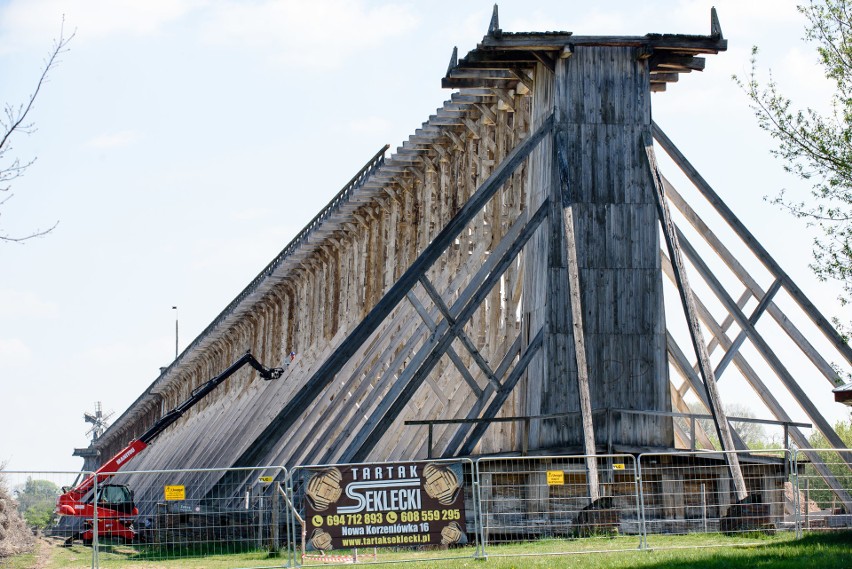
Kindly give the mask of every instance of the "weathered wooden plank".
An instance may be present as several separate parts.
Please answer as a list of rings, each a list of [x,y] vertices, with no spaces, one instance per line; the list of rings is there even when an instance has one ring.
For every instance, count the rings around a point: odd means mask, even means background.
[[[659,127],[655,122],[653,128],[653,135],[663,148],[716,210],[776,279],[780,279],[788,292],[807,315],[848,362],[852,365],[852,349],[832,325],[819,311],[808,298],[742,223]]]
[[[457,328],[464,325],[502,274],[546,216],[547,208],[545,203],[530,219],[517,239],[501,258],[493,265],[493,269],[481,280],[473,280],[451,308],[454,323],[443,320],[436,331],[418,353],[421,357],[417,365],[410,365],[400,377],[393,389],[377,407],[377,411],[371,417],[364,426],[358,436],[354,437],[347,450],[342,456],[344,461],[363,460],[378,441],[425,378],[444,353],[455,335],[451,333],[452,328]]]
[[[701,219],[669,182],[665,180],[666,188],[666,193],[670,200],[710,246],[713,250],[734,273],[755,298],[762,298],[765,294],[763,289],[707,225]],[[834,369],[780,309],[774,303],[770,303],[767,311],[829,382],[833,387],[837,384],[837,373]],[[743,302],[738,302],[739,306],[744,306]],[[733,321],[733,316],[729,317]]]
[[[588,490],[590,499],[594,502],[599,498],[599,481],[597,465],[595,439],[586,352],[585,333],[583,327],[583,313],[573,208],[573,192],[569,185],[570,169],[567,158],[565,132],[558,128],[554,135],[554,155],[559,174],[558,181],[554,180],[554,194],[551,199],[559,202],[563,219],[565,257],[566,255],[570,308],[576,363],[578,391],[582,422],[584,452],[586,456]],[[555,257],[561,253],[552,250],[551,257]],[[563,241],[556,239],[556,243],[561,245]],[[560,307],[559,312],[564,313],[564,307]],[[552,259],[552,263],[558,259]]]
[[[543,329],[539,329],[525,349],[519,361],[513,369],[510,375],[502,385],[484,413],[482,418],[489,419],[494,418],[526,370],[530,362],[542,347],[544,334]],[[462,447],[459,454],[463,456],[470,455],[488,428],[488,422],[478,423]]]
[[[780,360],[762,336],[749,321],[725,290],[717,279],[687,240],[682,239],[683,251],[699,272],[716,296],[736,319],[741,328],[746,331],[751,342],[781,380],[811,420],[834,448],[846,449],[844,443]],[[841,453],[848,465],[852,468],[852,453]]]
[[[480,45],[484,48],[507,50],[532,50],[560,51],[567,45],[579,46],[640,47],[646,49],[673,49],[686,52],[703,53],[715,53],[727,49],[727,41],[713,36],[704,36],[669,34],[648,34],[644,36],[578,36],[568,32],[552,32],[547,34],[529,33],[521,33],[505,34],[501,37],[486,36]]]
[[[531,136],[515,148],[501,165],[438,235],[431,244],[354,330],[349,335],[334,352],[279,412],[262,433],[234,462],[235,467],[253,464],[268,453],[281,437],[298,419],[302,412],[329,383],[344,364],[364,341],[374,332],[390,311],[408,292],[424,269],[431,265],[445,250],[469,221],[484,205],[551,128],[553,119],[548,119]]]
[[[727,419],[723,409],[696,311],[695,303],[686,273],[679,243],[679,236],[670,215],[662,179],[657,168],[653,148],[653,142],[648,134],[645,141],[645,150],[655,187],[660,220],[663,229],[663,233],[672,263],[677,288],[682,302],[690,333],[692,344],[699,362],[699,370],[707,393],[707,397],[723,450],[734,451],[734,445]],[[736,453],[726,453],[725,457],[735,486],[738,499],[743,500],[747,497],[748,493]]]
[[[743,329],[737,336],[718,364],[714,372],[717,382],[726,368],[745,340],[747,335]],[[749,318],[750,325],[755,326],[760,317],[767,308],[772,299],[781,287],[781,281],[776,279],[770,287]]]

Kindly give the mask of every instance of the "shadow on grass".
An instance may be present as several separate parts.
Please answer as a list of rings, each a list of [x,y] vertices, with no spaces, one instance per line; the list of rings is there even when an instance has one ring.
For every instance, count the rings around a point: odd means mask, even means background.
[[[707,548],[691,550],[660,550],[650,552],[648,560],[633,566],[651,569],[743,569],[769,568],[776,569],[804,569],[809,568],[832,569],[852,569],[852,531],[828,533],[808,534],[801,539],[746,547],[733,547]]]

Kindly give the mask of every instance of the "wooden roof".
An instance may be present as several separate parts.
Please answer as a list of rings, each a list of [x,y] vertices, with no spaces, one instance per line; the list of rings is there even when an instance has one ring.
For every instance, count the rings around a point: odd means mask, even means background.
[[[557,59],[569,57],[577,46],[635,47],[637,59],[649,59],[651,91],[664,91],[668,83],[676,82],[681,74],[704,70],[705,61],[701,54],[714,54],[727,49],[727,41],[723,37],[715,8],[711,9],[710,35],[663,34],[651,33],[641,36],[583,36],[564,31],[508,33],[500,29],[496,5],[488,32],[478,47],[459,60],[454,49],[447,73],[441,84],[446,88],[501,88],[514,89],[520,84],[529,87],[530,75],[527,70],[537,63],[542,63],[553,70]]]

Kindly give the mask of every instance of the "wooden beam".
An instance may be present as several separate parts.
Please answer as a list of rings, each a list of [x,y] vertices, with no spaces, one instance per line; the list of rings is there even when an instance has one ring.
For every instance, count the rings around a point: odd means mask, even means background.
[[[454,241],[456,237],[478,213],[552,128],[553,120],[552,114],[533,134],[516,146],[414,262],[360,323],[352,331],[275,416],[261,433],[234,462],[235,467],[256,465],[278,445],[280,440],[300,418],[305,409],[333,380],[343,366],[378,327],[392,310],[416,283],[420,275],[434,263]],[[226,474],[220,480],[219,484],[227,484],[230,475]]]
[[[790,392],[814,424],[822,433],[834,448],[844,449],[848,448],[837,434],[783,364],[762,336],[749,321],[726,291],[710,269],[687,240],[683,239],[682,243],[684,252],[709,286],[715,295],[736,319],[738,324],[748,335],[750,341]],[[849,468],[852,468],[852,453],[841,453]]]
[[[686,273],[677,233],[669,211],[662,178],[657,167],[650,133],[645,135],[645,151],[654,185],[658,211],[665,241],[671,258],[677,288],[682,302],[693,347],[699,362],[699,368],[704,385],[723,451],[731,451],[735,449],[728,422],[723,409],[696,311],[694,298]],[[736,453],[727,452],[725,456],[739,500],[743,500],[749,496]]]
[[[678,51],[701,53],[716,53],[727,49],[727,40],[710,36],[703,36],[672,34],[648,34],[644,36],[578,36],[568,32],[542,33],[522,33],[504,34],[501,38],[487,36],[483,38],[480,48],[511,50],[535,50],[558,51],[570,43],[576,46],[646,47],[652,49],[672,49]]]
[[[669,182],[664,179],[666,186],[666,193],[670,200],[705,241],[732,271],[754,297],[762,298],[765,294],[763,289],[707,225],[703,221]],[[774,303],[769,303],[768,312],[779,325],[796,344],[833,387],[839,380],[836,370],[823,358],[821,354]],[[744,306],[743,302],[738,302],[738,306]],[[733,316],[729,316],[732,322]]]
[[[506,374],[513,360],[520,354],[522,343],[522,335],[518,334],[513,343],[508,349],[496,371],[497,378],[503,378]],[[498,383],[496,387],[489,383],[475,402],[471,405],[465,418],[470,419],[479,418],[479,413],[495,392],[502,388],[502,384]],[[448,443],[441,456],[446,457],[456,456],[457,449],[462,445],[472,427],[472,424],[460,424],[456,432],[453,437]]]
[[[570,175],[570,167],[567,156],[568,145],[563,130],[559,129],[555,131],[553,151],[559,174],[559,179],[556,190],[561,199],[567,267],[571,317],[577,372],[578,391],[582,422],[587,471],[587,483],[590,499],[594,502],[600,497],[592,407],[591,400],[581,297],[579,270],[573,211],[573,191],[569,185]]]
[[[493,371],[472,342],[462,327],[457,326],[448,306],[445,303],[438,292],[424,274],[420,279],[420,283],[444,319],[449,322],[451,332],[456,336],[471,355],[476,363],[487,377],[489,381],[499,386],[498,382]]]
[[[736,354],[747,336],[746,331],[742,329],[717,366],[714,373],[718,381],[735,354]],[[752,326],[756,326],[757,322],[772,300],[775,295],[781,288],[781,282],[776,279],[773,283],[749,318],[749,321]]]
[[[688,56],[669,54],[658,52],[649,59],[649,67],[651,71],[664,70],[674,70],[688,72],[694,70],[699,71],[703,71],[705,67],[705,59],[701,57]]]
[[[526,348],[523,354],[507,379],[490,404],[488,408],[483,414],[484,419],[493,419],[501,408],[533,358],[541,348],[543,343],[543,329],[539,329]],[[477,424],[459,452],[459,456],[467,456],[471,454],[489,426],[487,422]]]
[[[653,135],[672,159],[727,223],[744,242],[776,279],[780,279],[784,287],[802,309],[842,355],[851,366],[852,364],[852,349],[832,325],[819,311],[808,298],[742,223],[659,127],[656,123],[652,123]]]

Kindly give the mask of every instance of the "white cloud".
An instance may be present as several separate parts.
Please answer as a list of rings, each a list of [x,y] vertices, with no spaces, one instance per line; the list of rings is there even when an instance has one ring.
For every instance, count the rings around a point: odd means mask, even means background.
[[[5,318],[49,319],[54,318],[58,315],[59,311],[57,305],[43,300],[34,293],[25,291],[20,291],[5,289],[0,289],[0,317]]]
[[[0,338],[0,361],[6,366],[10,366],[21,365],[29,362],[32,357],[32,353],[30,349],[24,342],[19,339],[14,338],[10,339],[6,339]]]
[[[119,35],[148,35],[159,31],[162,27],[183,17],[204,3],[200,0],[13,0],[0,10],[0,32],[17,43],[27,45],[34,42],[42,46],[44,38],[58,34],[60,24],[64,17],[67,30],[77,29],[79,41]]]
[[[387,39],[399,36],[415,27],[419,19],[409,7],[391,4],[377,5],[360,0],[326,0],[310,2],[283,0],[231,1],[218,4],[209,13],[202,35],[210,43],[243,48],[265,50],[271,60],[301,67],[322,68],[335,68],[357,51],[380,45]]]
[[[128,146],[137,140],[138,134],[134,131],[127,130],[113,133],[105,133],[97,136],[87,142],[87,146],[100,149],[114,148]]]

